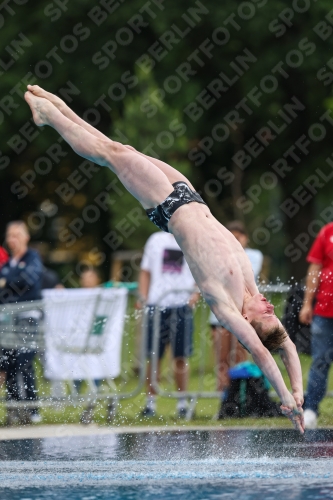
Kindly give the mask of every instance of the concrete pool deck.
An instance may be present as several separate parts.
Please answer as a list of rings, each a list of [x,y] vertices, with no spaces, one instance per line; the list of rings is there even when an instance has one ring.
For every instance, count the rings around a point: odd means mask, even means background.
[[[205,431],[228,430],[266,430],[270,429],[285,430],[287,427],[249,426],[222,426],[224,425],[204,426],[177,425],[171,426],[131,426],[115,427],[99,426],[95,424],[84,425],[76,424],[67,424],[65,425],[38,425],[15,427],[8,428],[4,427],[0,428],[0,441],[9,440],[34,439],[39,439],[51,437],[63,437],[99,435],[144,433],[149,432],[168,432],[191,431]],[[325,429],[333,429],[333,427],[325,427]]]

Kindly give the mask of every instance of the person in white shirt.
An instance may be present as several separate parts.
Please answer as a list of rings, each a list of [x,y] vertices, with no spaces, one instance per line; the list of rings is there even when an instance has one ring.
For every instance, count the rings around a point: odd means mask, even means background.
[[[217,390],[221,392],[221,403],[217,418],[222,414],[223,403],[228,394],[228,389],[230,385],[230,378],[228,372],[231,367],[239,363],[246,361],[248,357],[248,353],[231,332],[221,326],[215,315],[211,312],[209,318],[213,340],[213,346],[216,357],[217,369]],[[235,220],[226,225],[229,230],[241,244],[249,258],[256,282],[257,282],[262,268],[263,260],[263,255],[261,251],[247,247],[249,238],[244,225],[241,221]]]
[[[170,344],[174,360],[173,365],[175,382],[177,391],[187,391],[189,369],[187,359],[192,354],[193,320],[193,307],[199,296],[195,289],[196,284],[183,254],[172,233],[158,232],[151,235],[146,244],[144,250],[139,278],[139,300],[142,306],[146,306],[147,322],[147,332],[148,342],[147,349],[148,359],[151,358],[153,347],[154,317],[157,306],[160,312],[158,366],[159,373],[160,361],[165,351],[166,346]],[[154,417],[156,410],[156,394],[154,388],[151,384],[152,378],[150,360],[147,371],[147,397],[146,406],[142,413],[146,417]],[[180,397],[177,404],[178,416],[181,418],[186,416],[187,405],[186,398]]]

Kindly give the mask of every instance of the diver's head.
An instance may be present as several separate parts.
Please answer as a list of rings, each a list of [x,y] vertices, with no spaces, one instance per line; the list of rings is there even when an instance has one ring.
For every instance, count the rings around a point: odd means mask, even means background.
[[[248,321],[255,330],[263,344],[269,351],[274,351],[279,349],[287,338],[287,334],[279,319],[277,317],[274,312],[274,306],[270,303],[267,300],[262,294],[258,293],[248,299],[244,302],[242,314],[244,318]]]

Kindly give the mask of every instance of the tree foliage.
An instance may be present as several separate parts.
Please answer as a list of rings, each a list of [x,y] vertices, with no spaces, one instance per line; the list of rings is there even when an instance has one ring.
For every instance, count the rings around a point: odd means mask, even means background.
[[[72,252],[73,258],[80,259],[96,247],[108,255],[111,251],[106,238],[137,204],[128,194],[109,193],[112,201],[107,210],[98,205],[96,198],[113,177],[104,169],[98,169],[67,202],[57,193],[57,189],[82,162],[51,130],[36,131],[30,121],[30,112],[22,98],[26,80],[33,81],[65,98],[78,114],[112,137],[125,136],[127,142],[142,150],[153,143],[156,154],[185,173],[207,201],[216,217],[224,223],[232,217],[243,218],[249,229],[252,242],[272,258],[272,277],[304,276],[306,251],[320,225],[330,219],[320,214],[331,204],[330,165],[332,124],[330,120],[332,105],[331,88],[333,81],[331,4],[328,0],[296,2],[257,0],[249,2],[191,2],[188,6],[180,2],[110,1],[93,4],[87,0],[54,2],[36,0],[32,6],[31,2],[10,2],[11,9],[2,9],[0,68],[2,94],[0,119],[2,135],[0,164],[2,231],[6,222],[17,217],[29,218],[35,238],[46,242],[53,251]],[[139,248],[154,228],[145,221],[127,237],[123,237],[119,248]],[[56,160],[48,150],[53,143],[61,146],[64,155]],[[281,173],[276,162],[285,157],[288,166]],[[251,158],[249,164],[240,161],[242,151]],[[85,218],[82,211],[90,205],[95,207]],[[288,199],[293,200],[295,215],[288,207]],[[170,129],[176,119],[179,125],[176,131]],[[318,169],[326,172],[326,180],[318,174]],[[299,102],[298,110],[289,106]]]

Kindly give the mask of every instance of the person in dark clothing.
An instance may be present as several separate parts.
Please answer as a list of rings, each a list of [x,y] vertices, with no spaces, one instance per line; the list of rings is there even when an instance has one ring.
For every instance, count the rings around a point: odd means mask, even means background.
[[[27,226],[23,221],[14,221],[8,224],[6,231],[6,243],[10,252],[10,258],[8,262],[4,264],[0,271],[0,304],[6,304],[37,300],[41,299],[42,270],[43,268],[39,254],[34,250],[28,248],[28,243],[30,238]],[[19,400],[21,397],[19,389],[18,378],[19,374],[22,374],[25,390],[24,400],[36,400],[35,378],[33,364],[33,359],[36,352],[21,348],[15,349],[2,349],[1,369],[6,372],[6,384],[7,398]],[[24,317],[18,319],[19,323],[25,322],[29,322],[29,327],[33,326],[37,326],[37,320],[32,311],[31,318]],[[37,422],[41,420],[37,408],[31,410],[30,418],[32,422]]]
[[[287,298],[283,316],[281,322],[288,332],[290,338],[295,345],[299,353],[311,354],[311,333],[309,325],[299,322],[299,315],[303,302],[305,285],[297,284],[292,287]]]
[[[58,274],[53,270],[44,266],[43,265],[42,278],[42,283],[41,288],[42,290],[46,289],[63,288],[64,288],[60,281]]]

